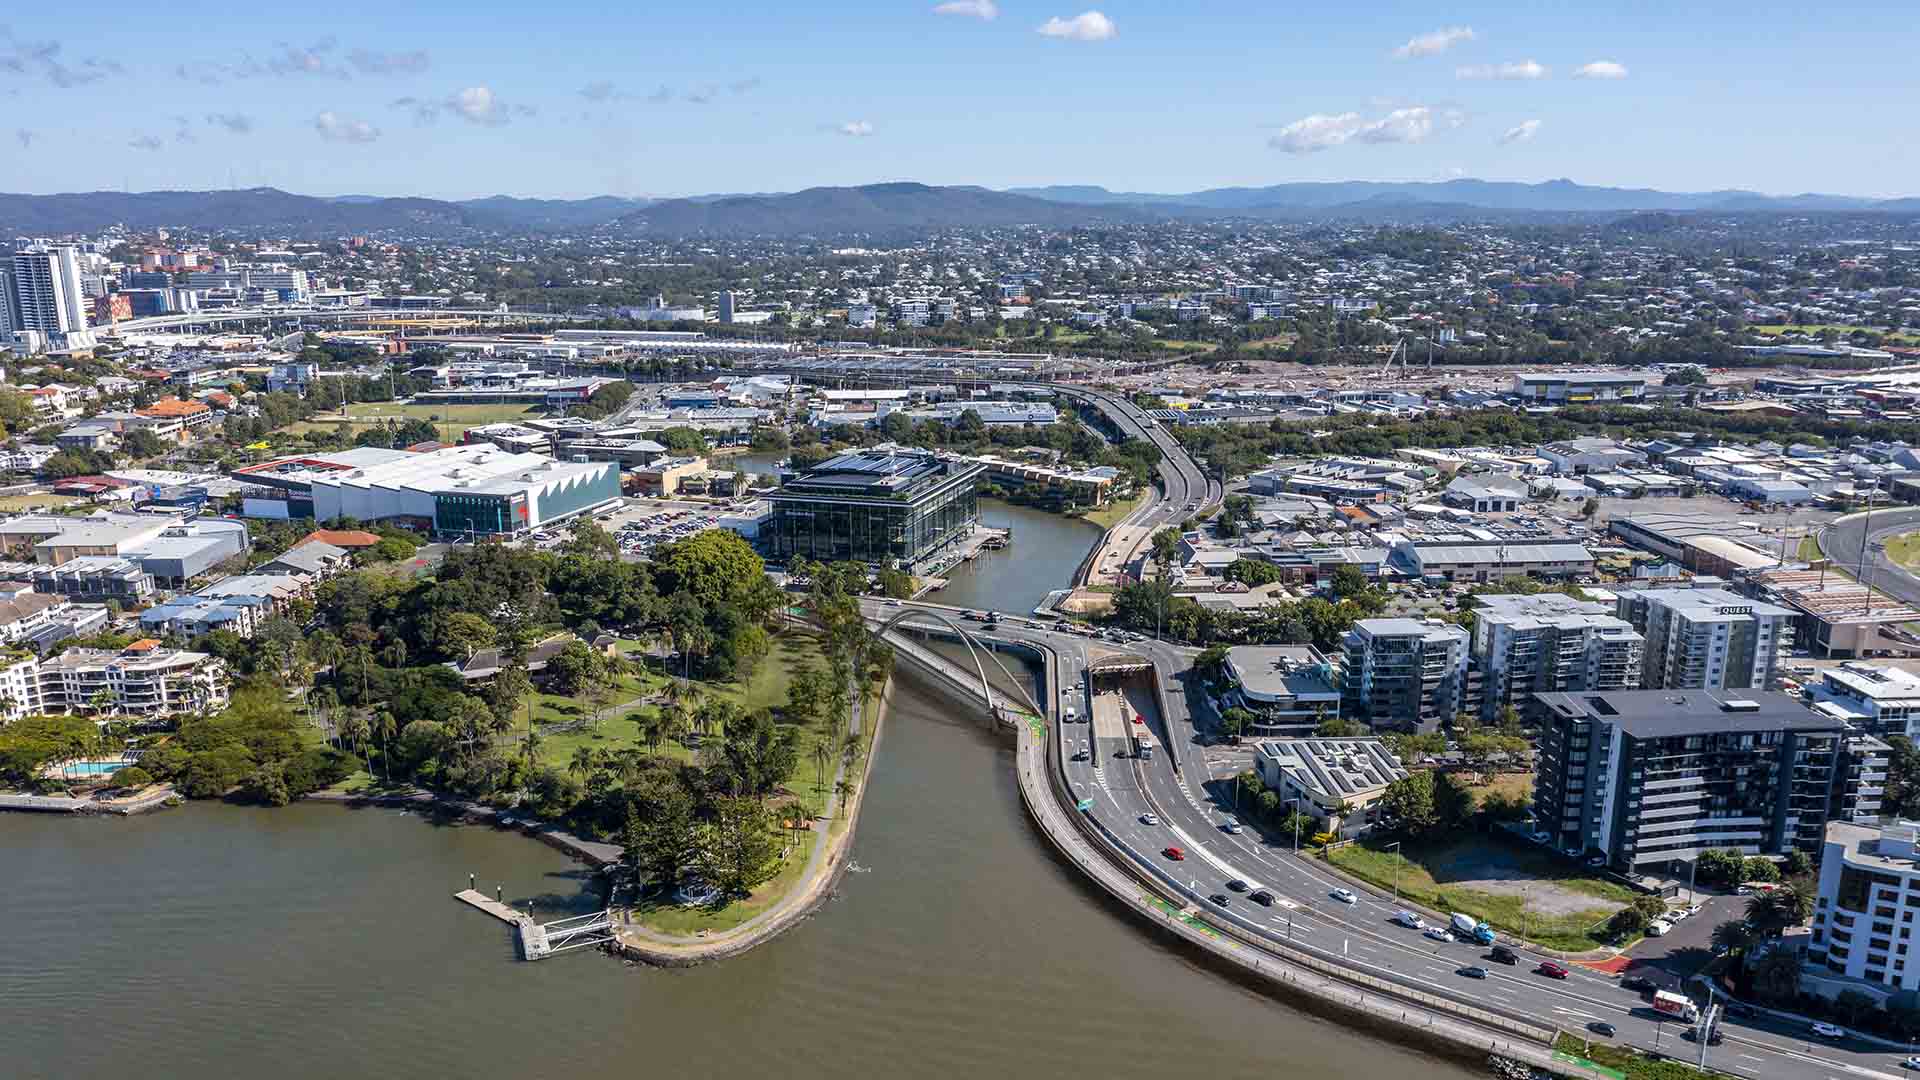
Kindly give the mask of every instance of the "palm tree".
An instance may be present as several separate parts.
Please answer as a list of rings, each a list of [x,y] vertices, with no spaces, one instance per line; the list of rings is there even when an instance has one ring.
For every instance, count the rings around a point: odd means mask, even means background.
[[[846,803],[855,791],[855,784],[845,779],[836,782],[835,791],[839,798],[836,808],[836,817],[844,812]]]
[[[642,716],[638,721],[641,738],[651,753],[657,753],[666,739],[667,723],[664,712],[656,712]]]
[[[1712,937],[1712,945],[1716,949],[1732,955],[1744,952],[1755,941],[1755,934],[1744,922],[1730,920],[1716,925]]]
[[[339,736],[342,741],[350,743],[355,754],[360,754],[365,740],[370,731],[370,726],[364,715],[356,711],[349,714],[347,718],[339,727]],[[371,774],[371,761],[362,755],[366,770]]]
[[[1765,937],[1777,937],[1787,929],[1802,924],[1812,914],[1813,898],[1796,885],[1789,883],[1751,896],[1746,906],[1746,917]]]
[[[818,740],[813,745],[811,755],[816,766],[819,786],[824,789],[825,785],[825,770],[832,759],[832,752],[825,740]]]
[[[385,710],[379,710],[374,716],[371,725],[372,734],[378,738],[380,742],[383,762],[382,775],[383,780],[390,780],[389,751],[391,740],[396,733],[397,724],[393,715]]]
[[[584,781],[594,770],[598,762],[597,752],[592,748],[584,745],[576,748],[570,758],[567,771],[577,779]]]

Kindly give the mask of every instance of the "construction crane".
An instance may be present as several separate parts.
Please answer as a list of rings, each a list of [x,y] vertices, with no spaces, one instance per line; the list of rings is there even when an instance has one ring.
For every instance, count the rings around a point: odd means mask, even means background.
[[[1400,359],[1403,373],[1407,371],[1406,341],[1403,339],[1397,342],[1387,357],[1381,370],[1382,375],[1390,372],[1396,358]]]

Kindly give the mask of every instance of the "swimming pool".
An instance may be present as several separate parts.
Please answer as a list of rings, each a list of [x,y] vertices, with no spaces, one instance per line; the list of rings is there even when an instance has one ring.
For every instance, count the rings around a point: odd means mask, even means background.
[[[114,773],[134,763],[130,760],[73,761],[64,763],[60,767],[61,776],[65,779],[84,779],[109,777]]]

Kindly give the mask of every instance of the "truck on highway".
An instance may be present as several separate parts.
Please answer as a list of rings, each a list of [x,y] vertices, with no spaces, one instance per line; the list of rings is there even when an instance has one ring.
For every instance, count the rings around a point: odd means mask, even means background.
[[[1142,731],[1135,731],[1132,735],[1132,746],[1135,756],[1142,760],[1153,760],[1154,742],[1150,735]]]
[[[1496,936],[1488,924],[1469,915],[1456,912],[1450,915],[1451,928],[1456,937],[1466,940],[1471,940],[1483,945],[1493,945]]]
[[[1654,993],[1652,1005],[1657,1012],[1689,1022],[1697,1021],[1699,1014],[1698,1008],[1692,1000],[1681,994],[1669,991],[1659,990]]]

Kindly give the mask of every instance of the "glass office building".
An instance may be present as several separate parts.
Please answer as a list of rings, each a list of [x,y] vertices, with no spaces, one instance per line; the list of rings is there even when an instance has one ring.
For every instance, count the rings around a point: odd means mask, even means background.
[[[906,568],[968,534],[978,522],[977,483],[986,466],[975,462],[944,460],[922,453],[885,454],[865,451],[846,454],[827,460],[788,481],[770,500],[773,508],[772,522],[762,531],[771,557],[777,562],[803,558],[822,561],[857,561]]]

